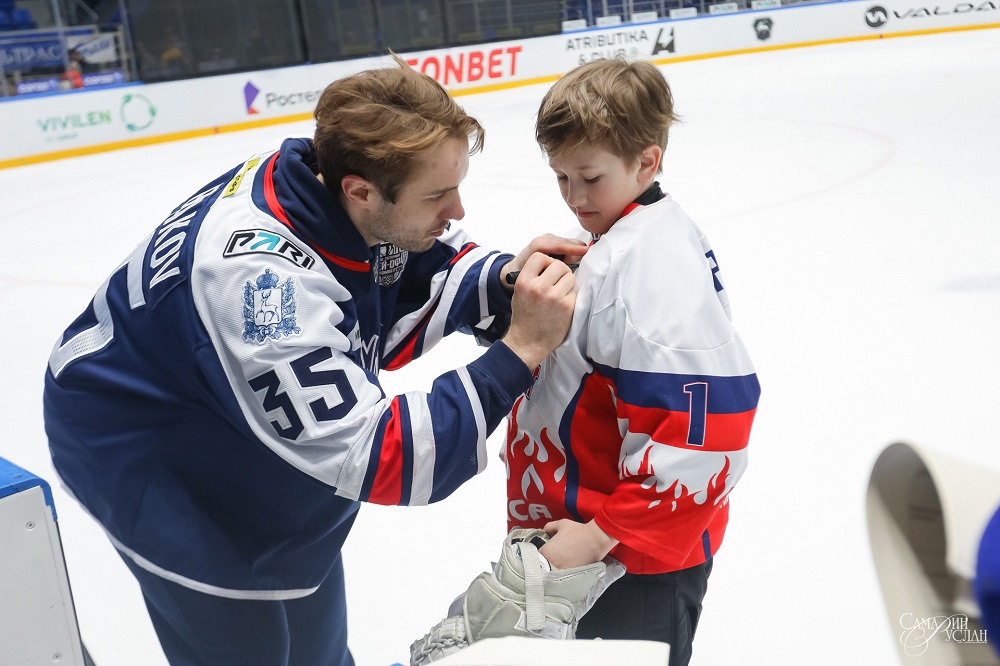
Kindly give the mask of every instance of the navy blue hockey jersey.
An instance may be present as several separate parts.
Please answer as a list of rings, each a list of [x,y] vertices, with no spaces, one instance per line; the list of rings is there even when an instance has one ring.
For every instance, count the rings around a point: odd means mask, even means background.
[[[370,249],[333,196],[314,175],[314,155],[309,140],[289,138],[277,152],[259,154],[203,188],[171,213],[99,288],[91,303],[64,333],[51,354],[45,385],[45,423],[55,467],[67,488],[102,525],[118,548],[144,568],[193,589],[230,598],[288,599],[307,595],[321,583],[348,533],[360,502],[418,505],[441,500],[486,466],[485,440],[531,383],[531,373],[507,347],[497,343],[470,365],[441,375],[429,391],[387,397],[377,381],[378,369],[402,366],[454,331],[464,331],[495,314],[510,312],[510,298],[499,284],[499,269],[512,257],[478,247],[453,225],[427,252],[409,253],[387,244]]]

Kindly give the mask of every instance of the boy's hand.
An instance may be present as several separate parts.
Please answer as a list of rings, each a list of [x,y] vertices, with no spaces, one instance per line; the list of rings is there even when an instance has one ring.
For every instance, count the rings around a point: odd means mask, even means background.
[[[568,265],[578,263],[588,249],[588,245],[582,241],[560,237],[551,234],[547,234],[536,238],[512,260],[501,269],[500,279],[502,284],[510,291],[514,290],[507,280],[507,274],[512,271],[518,271],[522,270],[527,261],[534,253],[539,252],[561,260]]]
[[[534,370],[548,354],[561,344],[569,331],[576,299],[574,275],[565,264],[545,254],[538,252],[530,256],[521,270],[512,301],[512,314],[510,326],[502,341],[523,360],[530,370]]]
[[[539,551],[554,566],[559,569],[588,565],[603,560],[619,541],[606,534],[593,520],[585,524],[566,519],[546,523],[543,530],[552,537]]]

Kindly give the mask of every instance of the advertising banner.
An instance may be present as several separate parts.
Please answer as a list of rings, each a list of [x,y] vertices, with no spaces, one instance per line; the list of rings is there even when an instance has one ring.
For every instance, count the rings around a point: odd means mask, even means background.
[[[554,80],[571,69],[590,60],[623,56],[662,63],[779,48],[977,27],[1000,27],[1000,0],[978,0],[923,6],[919,0],[863,0],[779,6],[721,14],[581,30],[543,37],[410,53],[403,56],[410,66],[434,78],[454,94],[468,94]],[[309,118],[324,88],[334,80],[368,68],[390,66],[392,60],[385,56],[147,85],[123,86],[0,100],[0,168],[83,153]],[[5,64],[56,58],[55,46],[40,44],[31,52],[0,51]],[[98,58],[113,46],[113,38],[98,37],[91,47]],[[768,0],[753,0],[759,8],[779,3]]]
[[[432,77],[446,87],[465,88],[473,86],[480,86],[523,78],[525,62],[523,56],[526,47],[531,47],[530,41],[518,44],[506,45],[483,45],[472,48],[466,48],[412,55],[408,53],[405,59],[411,67]]]
[[[115,33],[99,33],[82,37],[75,37],[68,39],[70,47],[75,48],[88,63],[96,64],[118,62]]]
[[[52,67],[63,67],[65,60],[62,38],[60,33],[47,31],[32,31],[26,34],[11,33],[0,39],[0,60],[5,71],[25,71],[33,69]],[[80,40],[93,33],[91,29],[69,30],[65,33],[67,41],[72,45],[75,40]]]
[[[63,89],[61,77],[36,78],[17,82],[16,89],[18,95],[46,92],[53,92]],[[83,87],[111,85],[125,83],[124,73],[120,70],[102,72],[82,75]]]

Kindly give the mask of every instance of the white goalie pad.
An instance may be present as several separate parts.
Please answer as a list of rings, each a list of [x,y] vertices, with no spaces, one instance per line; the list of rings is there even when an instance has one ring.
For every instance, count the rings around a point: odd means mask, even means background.
[[[490,571],[482,573],[474,580],[465,593],[453,602],[447,617],[422,638],[411,645],[411,666],[423,666],[483,639],[510,636],[532,637],[565,640],[574,638],[578,622],[609,586],[624,574],[624,566],[612,558],[591,565],[560,570],[554,569],[537,550],[549,539],[543,531],[535,529],[514,529],[506,536],[499,560]]]

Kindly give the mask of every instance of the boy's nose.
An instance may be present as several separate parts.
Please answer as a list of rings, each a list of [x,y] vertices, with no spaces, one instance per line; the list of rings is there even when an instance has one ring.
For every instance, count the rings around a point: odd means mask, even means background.
[[[566,200],[569,205],[576,207],[578,207],[585,203],[586,199],[582,188],[572,188],[571,186],[567,186],[566,193]]]

